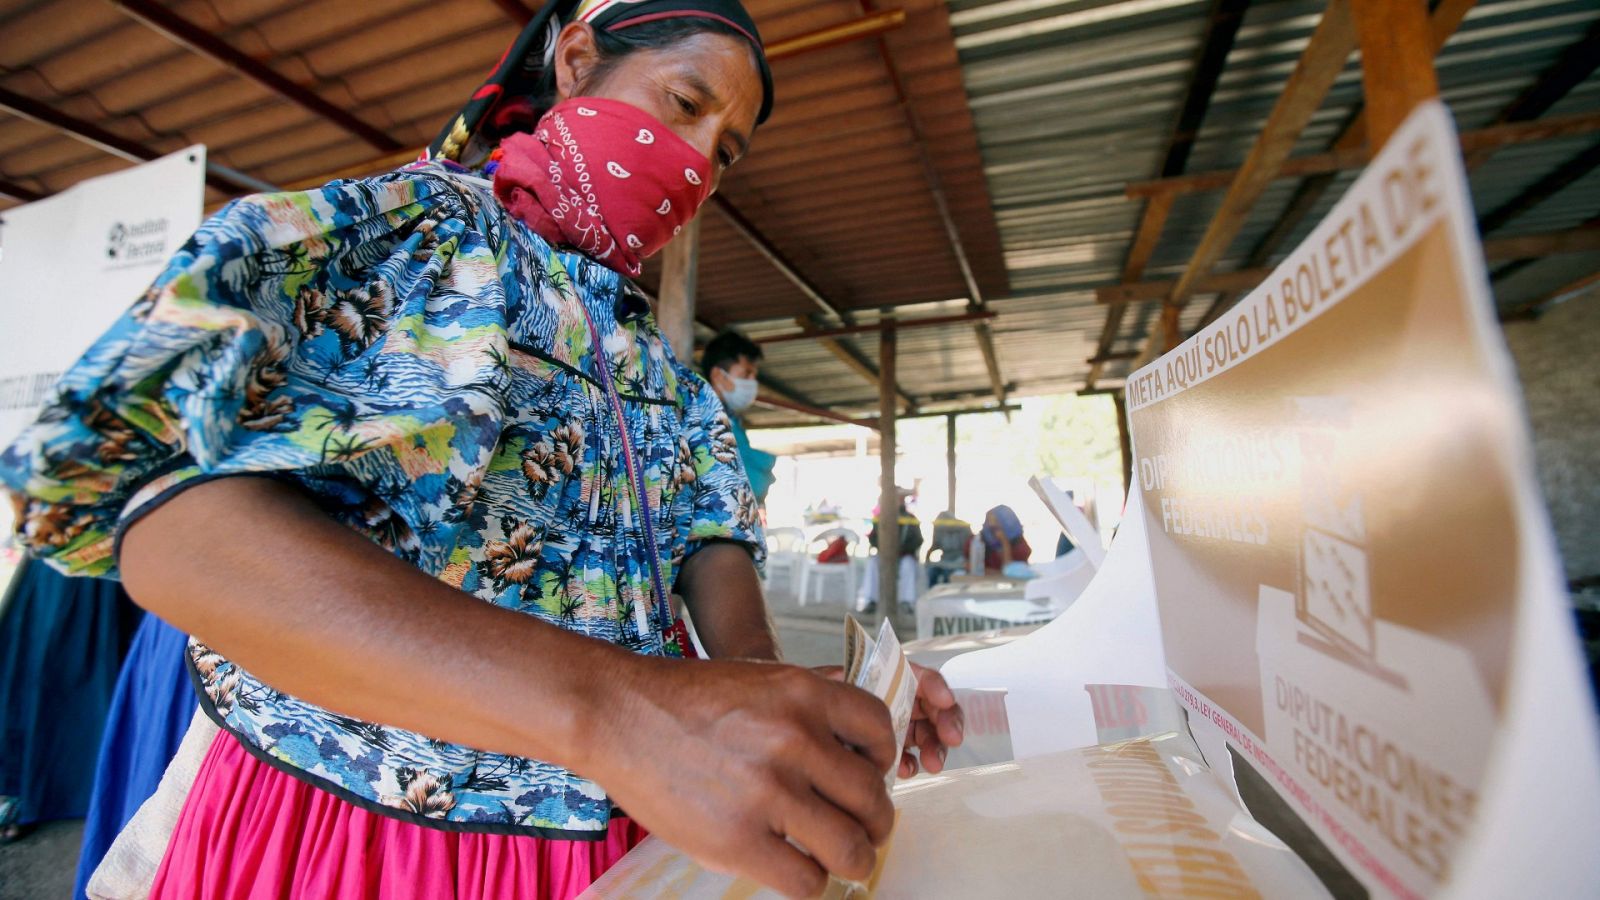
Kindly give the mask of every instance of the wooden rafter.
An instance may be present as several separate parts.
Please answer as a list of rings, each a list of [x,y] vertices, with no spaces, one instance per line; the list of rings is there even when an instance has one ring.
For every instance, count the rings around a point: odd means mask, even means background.
[[[10,180],[0,179],[0,198],[5,198],[24,203],[42,199],[45,195]]]
[[[151,0],[112,0],[113,4],[134,18],[178,43],[252,80],[298,106],[342,128],[380,151],[395,152],[402,148],[402,143],[383,131],[322,97],[310,89],[289,79],[259,60],[245,54],[222,39]]]
[[[875,40],[899,108],[912,140],[929,192],[947,239],[948,244],[968,292],[968,304],[971,311],[977,312],[985,309],[986,301],[976,279],[957,224],[948,202],[941,177],[929,151],[925,135],[917,116],[910,103],[897,65],[886,40],[880,34]],[[1005,381],[1002,375],[989,322],[980,322],[974,325],[974,332],[995,397],[1002,407],[1007,401]],[[869,16],[878,14],[871,0],[860,0],[862,11]]]
[[[758,394],[756,403],[767,407],[795,412],[825,421],[859,426],[879,431],[880,426],[877,418],[856,418],[813,405],[793,402],[769,393]]]
[[[879,369],[852,347],[836,337],[829,337],[818,334],[820,330],[816,323],[807,317],[797,317],[796,323],[841,362],[876,387],[881,385]],[[896,383],[894,391],[908,409],[914,409],[917,404],[915,399]]]
[[[851,321],[850,317],[823,293],[822,289],[795,265],[746,216],[724,197],[714,194],[711,199],[711,205],[744,240],[793,284],[822,311],[847,323]]]
[[[1371,153],[1376,154],[1417,106],[1438,96],[1438,82],[1433,60],[1438,48],[1432,37],[1425,0],[1351,0],[1351,12],[1361,51],[1361,65],[1366,124],[1366,142]]]
[[[1576,228],[1560,231],[1488,239],[1481,242],[1486,261],[1523,261],[1558,255],[1600,251],[1600,216]],[[1103,303],[1163,302],[1177,286],[1173,280],[1157,280],[1108,286],[1097,289],[1097,299]],[[1197,293],[1208,293],[1220,291],[1247,292],[1258,286],[1272,274],[1271,267],[1212,274],[1196,282]]]
[[[903,9],[892,9],[879,12],[870,12],[860,18],[830,26],[770,44],[766,47],[766,55],[769,61],[784,59],[870,37],[876,37],[901,26],[907,15]]]
[[[1583,113],[1534,121],[1504,124],[1462,133],[1458,136],[1464,153],[1566,137],[1600,132],[1600,113]],[[1128,183],[1124,192],[1129,198],[1136,199],[1169,193],[1180,194],[1218,190],[1229,186],[1240,170],[1229,169],[1198,173],[1170,178]],[[1368,156],[1363,148],[1353,148],[1292,158],[1285,161],[1277,172],[1277,178],[1290,178],[1360,168],[1368,162]]]
[[[1302,130],[1319,107],[1356,45],[1356,34],[1348,0],[1331,0],[1250,152],[1163,307],[1160,328],[1150,334],[1140,359],[1150,359],[1179,342],[1179,317],[1202,276],[1207,275],[1235,237],[1257,201],[1289,155]]]
[[[165,154],[158,150],[67,114],[56,107],[0,87],[0,109],[15,115],[52,128],[111,155],[133,162],[147,162]],[[206,183],[217,190],[233,194],[246,190],[254,190],[258,186],[249,179],[230,177],[217,167],[207,164]]]
[[[1600,22],[1595,22],[1584,35],[1566,49],[1558,60],[1540,74],[1537,79],[1497,116],[1495,124],[1513,123],[1538,119],[1600,66]],[[1485,162],[1493,152],[1493,147],[1467,153],[1465,162],[1469,172]]]
[[[1241,268],[1248,269],[1265,265],[1315,208],[1336,180],[1336,174],[1331,172],[1311,176],[1302,182],[1268,233],[1252,248]],[[1432,50],[1435,58],[1458,29],[1477,0],[1442,0],[1428,18]],[[1338,154],[1365,151],[1370,155],[1372,149],[1367,147],[1366,110],[1359,106],[1329,146],[1328,152]],[[1223,293],[1218,295],[1202,318],[1199,327],[1205,327],[1239,298],[1237,293]]]
[[[1248,6],[1248,0],[1214,0],[1192,74],[1168,142],[1160,173],[1163,178],[1180,175],[1186,168],[1190,150],[1198,134]],[[1122,279],[1126,283],[1139,280],[1158,243],[1174,199],[1170,193],[1148,198],[1140,215],[1134,238],[1123,264]],[[1102,374],[1126,311],[1126,306],[1117,302],[1108,311],[1085,382],[1085,389],[1093,389]]]
[[[1510,321],[1537,318],[1546,306],[1584,291],[1597,292],[1596,288],[1600,283],[1600,271],[1596,271],[1547,293],[1542,294],[1504,310],[1500,315],[1501,321]]]
[[[814,339],[818,337],[839,337],[857,334],[874,333],[890,326],[898,330],[982,321],[995,318],[995,312],[984,310],[953,315],[923,317],[906,319],[889,319],[847,326],[760,337],[754,340],[759,344],[767,344]]]
[[[533,11],[519,0],[492,0],[495,4],[520,26],[526,26],[533,18]]]
[[[1600,142],[1571,158],[1512,198],[1482,216],[1478,221],[1479,232],[1486,235],[1504,226],[1600,167]]]

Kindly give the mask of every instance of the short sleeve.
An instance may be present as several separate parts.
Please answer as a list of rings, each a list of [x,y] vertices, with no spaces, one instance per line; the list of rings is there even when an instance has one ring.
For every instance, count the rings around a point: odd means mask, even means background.
[[[759,518],[759,504],[744,471],[731,421],[720,399],[703,378],[686,370],[681,373],[686,397],[685,417],[687,437],[696,476],[692,485],[692,498],[686,558],[710,542],[729,541],[746,545],[759,570],[765,563],[765,542]]]
[[[428,567],[449,551],[451,495],[482,476],[499,435],[506,379],[504,295],[480,210],[439,177],[401,172],[361,182],[337,182],[310,192],[260,195],[233,202],[202,225],[148,290],[65,374],[39,418],[0,457],[0,481],[20,498],[19,534],[25,547],[70,574],[116,576],[115,541],[121,528],[172,495],[203,480],[242,475],[284,478],[301,486],[329,512],[410,561]]]

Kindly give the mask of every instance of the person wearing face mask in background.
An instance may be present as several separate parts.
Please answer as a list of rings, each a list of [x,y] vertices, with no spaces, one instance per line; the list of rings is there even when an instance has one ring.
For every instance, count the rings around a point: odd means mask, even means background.
[[[763,353],[759,345],[737,332],[725,331],[712,339],[703,350],[700,365],[701,371],[712,386],[728,411],[730,429],[736,441],[743,467],[757,498],[763,505],[774,480],[775,455],[753,448],[741,423],[742,414],[754,403],[759,389],[758,376]]]

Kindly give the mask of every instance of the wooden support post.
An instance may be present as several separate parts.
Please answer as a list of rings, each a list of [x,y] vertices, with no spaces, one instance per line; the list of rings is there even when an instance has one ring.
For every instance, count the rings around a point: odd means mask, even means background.
[[[947,500],[946,509],[955,516],[957,489],[957,429],[957,417],[954,413],[946,415],[946,451],[947,473]]]
[[[1426,0],[1351,0],[1351,11],[1361,52],[1361,64],[1366,113],[1367,148],[1375,155],[1416,106],[1438,96],[1438,82],[1433,63],[1434,50]]]
[[[1125,395],[1123,391],[1117,390],[1112,395],[1116,414],[1125,498],[1131,489],[1132,468],[1131,438],[1128,423]]]
[[[896,332],[890,327],[880,332],[879,372],[881,485],[877,529],[878,600],[880,620],[894,621],[897,608],[899,563],[898,490],[895,479],[897,398],[894,386],[896,363]]]
[[[656,314],[657,323],[679,360],[692,366],[694,346],[695,299],[697,282],[699,234],[699,218],[690,221],[677,236],[672,239],[664,249],[662,271]]]

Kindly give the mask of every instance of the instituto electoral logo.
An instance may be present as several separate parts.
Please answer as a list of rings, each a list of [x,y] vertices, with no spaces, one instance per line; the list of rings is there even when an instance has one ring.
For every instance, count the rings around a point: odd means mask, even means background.
[[[169,222],[164,217],[131,222],[116,221],[110,226],[107,236],[106,255],[109,265],[118,266],[146,263],[165,258],[168,254],[167,239],[169,228]]]

